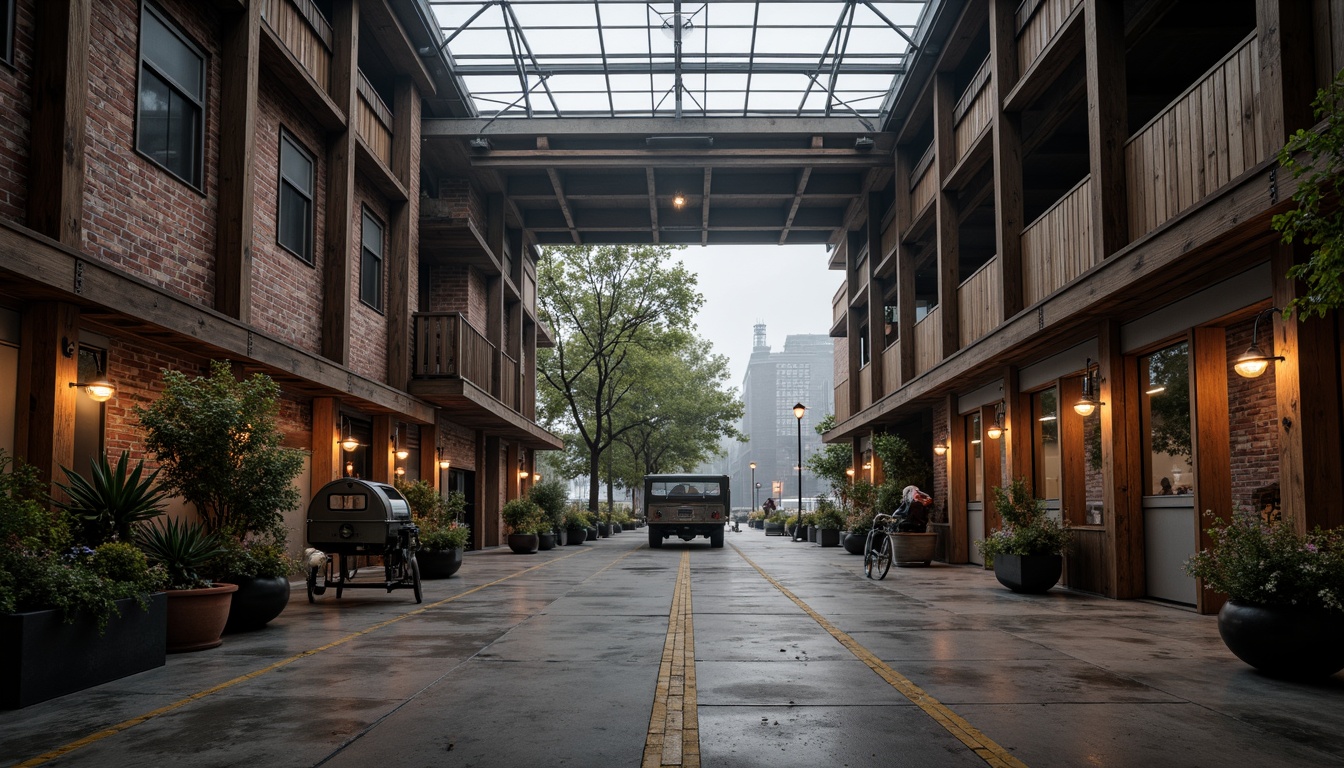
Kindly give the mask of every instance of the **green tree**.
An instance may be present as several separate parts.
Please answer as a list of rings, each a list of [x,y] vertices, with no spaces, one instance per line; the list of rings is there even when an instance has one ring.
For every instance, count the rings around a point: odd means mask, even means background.
[[[848,443],[825,444],[824,446],[807,458],[807,466],[815,475],[828,481],[833,491],[842,502],[846,501],[851,479],[847,471],[853,468],[853,449]],[[823,434],[835,426],[834,414],[829,414],[815,426],[816,433]]]
[[[576,444],[572,458],[586,458],[585,472],[589,478],[589,510],[597,510],[603,456],[623,430],[633,429],[637,424],[616,424],[612,416],[638,384],[638,377],[625,366],[634,349],[655,350],[665,342],[665,332],[688,329],[703,299],[695,289],[695,277],[679,262],[670,262],[672,250],[664,246],[573,246],[545,250],[538,266],[538,308],[556,343],[538,352],[540,414],[543,420]]]

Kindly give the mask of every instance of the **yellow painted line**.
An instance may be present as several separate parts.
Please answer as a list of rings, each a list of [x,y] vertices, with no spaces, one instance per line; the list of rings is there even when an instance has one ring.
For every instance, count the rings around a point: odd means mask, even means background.
[[[764,578],[799,607],[860,660],[987,763],[995,768],[1028,768],[1025,764],[914,683],[893,669],[846,633],[841,631],[766,572],[734,544],[733,549]]]
[[[673,766],[684,768],[700,768],[700,753],[695,674],[695,664],[690,577],[690,552],[683,551],[669,616],[669,625],[659,668],[659,674],[641,768],[663,768]]]
[[[561,561],[593,550],[579,550],[572,553],[525,569],[381,622],[316,648],[306,650],[282,660],[190,695],[180,700],[109,727],[17,764],[17,768],[41,765],[183,707],[194,702],[239,684],[256,678],[303,659],[345,644],[353,640],[409,618],[422,614],[429,610],[460,599],[487,588],[521,576]],[[606,567],[613,565],[631,552]]]

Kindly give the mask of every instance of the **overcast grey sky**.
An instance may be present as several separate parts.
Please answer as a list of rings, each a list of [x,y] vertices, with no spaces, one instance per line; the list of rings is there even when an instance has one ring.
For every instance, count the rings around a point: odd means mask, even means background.
[[[715,245],[706,247],[690,246],[674,255],[699,276],[699,291],[706,298],[697,320],[699,335],[712,341],[715,352],[729,357],[732,373],[730,384],[740,390],[752,348],[752,327],[761,321],[767,325],[767,341],[774,350],[782,349],[785,337],[794,334],[828,334],[831,320],[831,299],[844,277],[844,272],[827,270],[828,255],[824,246]]]

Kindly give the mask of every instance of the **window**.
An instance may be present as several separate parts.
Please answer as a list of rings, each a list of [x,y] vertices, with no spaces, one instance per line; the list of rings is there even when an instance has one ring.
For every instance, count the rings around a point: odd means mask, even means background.
[[[360,275],[360,300],[381,313],[383,307],[383,226],[365,207],[363,211],[362,222]]]
[[[314,163],[312,158],[287,132],[281,131],[279,157],[279,186],[277,220],[277,240],[280,245],[311,265],[313,261],[314,201]]]
[[[1061,498],[1061,480],[1060,429],[1057,389],[1053,387],[1031,395],[1033,426],[1033,492],[1038,499],[1057,500]]]
[[[198,190],[202,190],[203,122],[205,95],[205,55],[147,3],[142,7],[136,145],[138,151],[169,172]]]
[[[14,53],[15,17],[17,0],[0,0],[0,61],[12,64],[14,60]]]

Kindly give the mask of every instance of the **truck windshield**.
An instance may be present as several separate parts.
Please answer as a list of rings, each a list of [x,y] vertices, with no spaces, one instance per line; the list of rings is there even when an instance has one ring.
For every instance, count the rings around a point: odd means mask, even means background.
[[[719,481],[681,480],[679,481],[656,481],[649,484],[648,494],[653,497],[691,497],[700,498],[721,496],[722,490]]]

